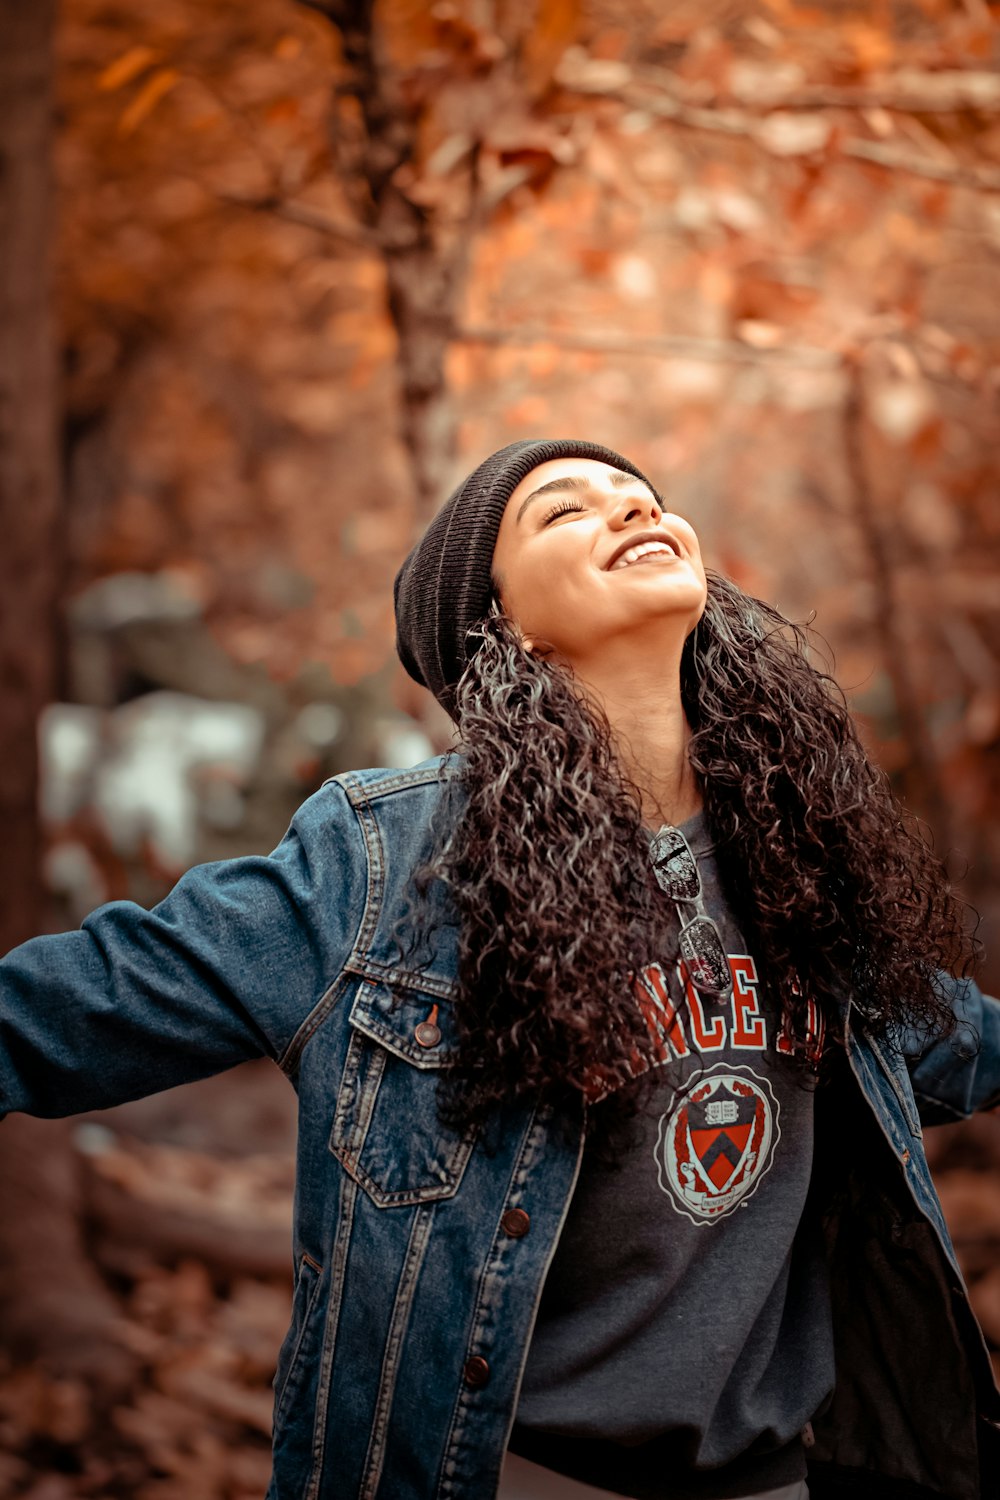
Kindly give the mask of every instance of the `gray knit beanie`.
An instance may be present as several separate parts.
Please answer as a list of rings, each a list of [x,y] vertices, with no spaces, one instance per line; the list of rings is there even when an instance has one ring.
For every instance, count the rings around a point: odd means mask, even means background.
[[[488,613],[492,593],[491,568],[498,531],[507,502],[522,478],[538,465],[554,458],[575,457],[599,460],[634,475],[658,492],[634,464],[603,445],[581,440],[517,440],[489,456],[449,497],[398,571],[394,588],[398,654],[409,675],[432,692],[450,713],[453,690],[473,653],[475,641],[467,641],[468,630]]]

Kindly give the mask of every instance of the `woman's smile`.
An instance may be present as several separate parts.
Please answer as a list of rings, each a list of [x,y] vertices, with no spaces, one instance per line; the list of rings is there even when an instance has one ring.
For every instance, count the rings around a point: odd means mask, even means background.
[[[672,563],[681,561],[678,555],[669,548],[664,546],[658,546],[641,551],[636,557],[627,553],[613,565],[609,571],[618,571],[639,566],[643,564],[655,564]]]

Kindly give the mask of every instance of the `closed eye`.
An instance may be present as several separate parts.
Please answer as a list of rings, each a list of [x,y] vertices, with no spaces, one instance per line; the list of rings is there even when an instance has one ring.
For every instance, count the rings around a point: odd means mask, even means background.
[[[543,527],[562,515],[575,512],[578,513],[583,513],[584,507],[576,503],[568,501],[562,501],[547,512],[542,521]]]

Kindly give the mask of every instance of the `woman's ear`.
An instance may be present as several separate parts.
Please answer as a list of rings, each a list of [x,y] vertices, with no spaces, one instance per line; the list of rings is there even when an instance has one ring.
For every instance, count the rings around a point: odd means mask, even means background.
[[[524,650],[527,654],[531,654],[534,650],[535,642],[529,637],[522,637],[521,644]]]

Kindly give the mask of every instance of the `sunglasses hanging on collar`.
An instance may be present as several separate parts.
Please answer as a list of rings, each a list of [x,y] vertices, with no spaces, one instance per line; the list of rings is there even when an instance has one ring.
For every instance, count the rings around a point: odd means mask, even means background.
[[[679,937],[680,953],[691,983],[699,993],[721,1000],[727,1000],[732,994],[732,978],[727,954],[717,925],[705,910],[701,878],[696,858],[685,837],[676,827],[665,825],[650,839],[650,857],[657,882],[666,895],[679,906],[693,905],[697,912],[688,922],[680,912],[682,925]]]

